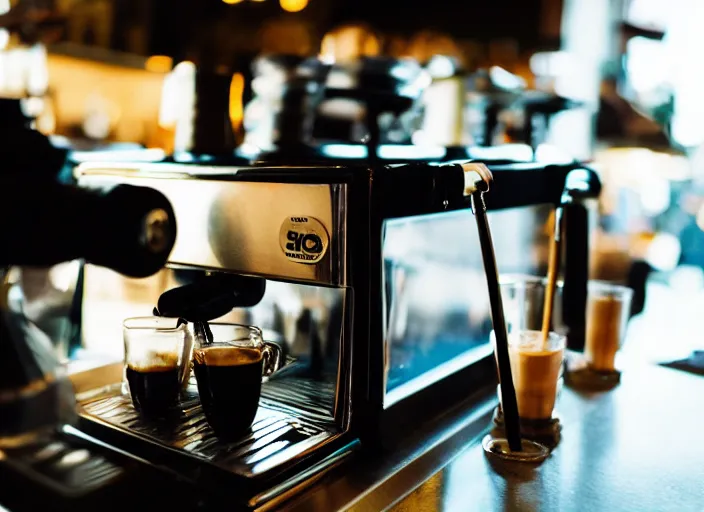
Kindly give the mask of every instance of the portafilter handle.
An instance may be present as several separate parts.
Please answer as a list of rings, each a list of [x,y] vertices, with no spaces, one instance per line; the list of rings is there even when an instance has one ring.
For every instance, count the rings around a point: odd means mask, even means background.
[[[174,213],[169,201],[163,194],[150,188],[125,185],[119,185],[107,190],[92,190],[16,177],[0,178],[0,238],[0,267],[13,265],[46,266],[81,258],[90,263],[106,267],[131,277],[145,277],[155,273],[164,266],[175,242],[176,234],[176,222]]]

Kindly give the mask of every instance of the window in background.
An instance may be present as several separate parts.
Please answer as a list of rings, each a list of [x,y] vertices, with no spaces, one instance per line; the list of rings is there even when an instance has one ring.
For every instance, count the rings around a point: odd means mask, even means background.
[[[679,0],[679,6],[674,11],[663,42],[667,53],[667,60],[670,64],[669,72],[671,79],[674,96],[674,109],[672,125],[672,136],[681,146],[690,147],[704,143],[704,98],[701,93],[704,88],[704,62],[701,58],[701,49],[704,44],[704,3],[697,0]]]
[[[626,54],[624,60],[626,76],[626,82],[620,92],[627,100],[645,110],[649,117],[654,117],[657,110],[670,103],[672,95],[672,84],[670,80],[670,65],[666,48],[662,42],[637,35],[626,42]],[[667,122],[668,115],[663,118],[662,122]]]

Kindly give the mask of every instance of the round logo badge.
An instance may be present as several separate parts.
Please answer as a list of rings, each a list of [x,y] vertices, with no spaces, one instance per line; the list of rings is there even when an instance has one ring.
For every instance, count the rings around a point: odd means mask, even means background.
[[[314,264],[320,261],[326,253],[329,243],[329,236],[323,224],[318,220],[312,217],[302,216],[293,216],[285,219],[280,230],[280,246],[285,255],[289,260],[306,264]]]

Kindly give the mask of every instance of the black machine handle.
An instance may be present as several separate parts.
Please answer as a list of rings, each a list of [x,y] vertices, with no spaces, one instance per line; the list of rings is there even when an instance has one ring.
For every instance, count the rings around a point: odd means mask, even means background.
[[[533,163],[525,164],[492,165],[487,163],[494,177],[494,189],[491,195],[486,196],[487,209],[491,210],[545,204],[560,204],[566,183],[568,174],[577,169],[584,170],[584,181],[586,188],[580,195],[580,199],[597,198],[601,191],[601,184],[596,172],[578,163],[545,166]]]
[[[176,236],[176,223],[173,210],[167,198],[159,192],[150,188],[120,185],[106,191],[88,190],[52,182],[13,175],[8,177],[0,177],[0,235],[0,266],[16,265],[47,266],[69,260],[83,258],[88,262],[107,267],[131,277],[144,277],[154,274],[164,265],[173,247]]]
[[[246,276],[223,274],[216,274],[209,276],[205,276],[199,280],[164,292],[159,298],[156,312],[162,316],[183,318],[192,322],[208,322],[216,319],[226,314],[235,308],[252,307],[262,301],[266,288],[266,280],[262,278]]]
[[[455,163],[434,166],[424,163],[385,167],[375,178],[383,198],[381,215],[386,219],[424,214],[469,208],[469,198],[464,195],[465,175],[461,164]],[[472,162],[486,164],[493,176],[492,193],[485,197],[487,211],[547,204],[559,205],[562,201],[568,176],[575,170],[579,171],[581,187],[576,199],[598,198],[601,190],[601,184],[596,172],[578,163],[547,165],[532,163],[493,164],[489,161],[473,160]]]

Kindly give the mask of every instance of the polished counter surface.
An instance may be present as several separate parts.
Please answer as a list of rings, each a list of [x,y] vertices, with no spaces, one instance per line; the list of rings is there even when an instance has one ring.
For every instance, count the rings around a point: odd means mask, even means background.
[[[564,511],[575,510],[608,511],[703,511],[704,505],[704,378],[675,370],[650,365],[632,367],[624,374],[621,386],[610,392],[596,394],[583,394],[567,389],[563,391],[558,407],[563,427],[561,442],[547,461],[538,466],[490,460],[486,457],[477,439],[448,464],[394,507],[396,511],[465,510]]]
[[[623,372],[621,385],[608,392],[586,393],[563,387],[556,409],[562,424],[562,440],[548,460],[539,466],[488,460],[481,446],[481,440],[488,430],[495,399],[489,394],[475,405],[448,415],[427,430],[414,433],[415,449],[424,452],[415,457],[398,450],[372,457],[355,466],[345,466],[292,503],[294,510],[338,510],[373,511],[389,509],[401,512],[473,510],[484,511],[704,511],[704,376],[659,366],[654,362],[672,360],[684,356],[701,343],[702,317],[692,310],[704,304],[704,289],[695,300],[687,300],[678,292],[660,287],[649,291],[649,303],[643,315],[633,319],[629,328],[629,338],[620,357]]]
[[[463,511],[654,511],[704,511],[704,377],[650,364],[634,364],[623,375],[621,385],[612,391],[600,393],[583,393],[563,388],[557,407],[563,428],[561,442],[545,462],[536,466],[487,459],[481,446],[481,439],[488,429],[491,416],[488,399],[471,414],[446,418],[440,430],[424,434],[429,449],[417,458],[401,452],[368,459],[358,465],[345,466],[293,502],[293,510],[335,510],[376,511],[390,509],[398,512]],[[449,433],[443,437],[439,431]]]

